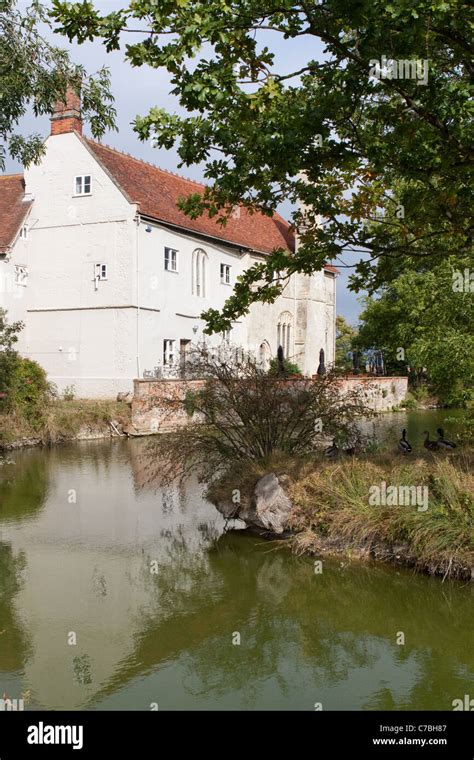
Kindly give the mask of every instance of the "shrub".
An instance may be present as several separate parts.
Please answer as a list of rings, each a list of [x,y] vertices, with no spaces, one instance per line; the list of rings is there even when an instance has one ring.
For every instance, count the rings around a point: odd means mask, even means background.
[[[6,318],[6,312],[0,309],[0,413],[14,413],[26,419],[34,426],[40,423],[46,406],[51,394],[46,374],[39,364],[29,359],[22,358],[13,347],[23,326],[20,322],[8,324]]]
[[[160,469],[165,479],[181,475],[193,468],[197,469],[203,477],[211,478],[232,462],[262,460],[276,452],[284,452],[292,456],[314,451],[329,439],[336,437],[356,443],[359,439],[356,422],[360,415],[370,416],[361,388],[342,393],[338,375],[334,372],[312,379],[302,378],[295,381],[287,381],[279,376],[268,374],[251,359],[238,364],[228,363],[203,351],[194,353],[192,365],[194,376],[204,379],[201,389],[190,386],[183,392],[182,384],[175,395],[161,400],[164,414],[175,414],[182,418],[187,413],[186,423],[173,432],[164,434],[150,443],[155,456],[160,459]],[[192,397],[194,417],[189,419],[190,397]]]
[[[22,358],[18,356],[15,363],[12,375],[10,388],[11,396],[11,408],[24,417],[31,423],[40,422],[50,397],[50,390],[45,371],[38,363],[29,359]]]
[[[410,392],[408,392],[405,399],[400,402],[400,407],[401,407],[408,410],[414,410],[418,409],[418,405],[419,406],[417,401]]]
[[[302,375],[301,371],[297,364],[290,361],[284,358],[283,363],[284,374],[289,375]],[[270,362],[270,366],[268,372],[269,375],[279,375],[279,364],[277,358],[272,358]]]
[[[459,428],[456,434],[456,438],[460,443],[471,444],[474,442],[474,404],[471,403],[467,408],[462,420]],[[450,423],[459,424],[459,420],[456,418],[451,418],[447,417],[445,422]]]
[[[12,387],[13,377],[17,361],[17,356],[15,352],[3,351],[0,354],[0,412],[6,412],[11,408],[12,396]]]
[[[472,388],[465,387],[462,382],[458,381],[448,389],[446,389],[444,393],[440,394],[440,399],[444,406],[449,407],[467,407],[474,397],[474,392]]]
[[[62,396],[63,396],[63,400],[67,401],[71,401],[74,400],[75,396],[75,385],[71,384],[73,385],[68,385],[64,388]]]
[[[411,388],[411,393],[416,402],[422,403],[428,400],[430,395],[429,390],[426,384],[421,383]]]
[[[186,412],[189,417],[192,417],[196,410],[195,401],[195,392],[188,390],[186,393],[184,401],[184,405]]]

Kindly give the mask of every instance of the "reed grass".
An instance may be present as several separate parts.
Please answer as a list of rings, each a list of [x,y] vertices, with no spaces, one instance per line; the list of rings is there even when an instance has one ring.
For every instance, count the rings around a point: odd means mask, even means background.
[[[291,545],[296,553],[330,553],[400,562],[443,577],[471,578],[474,574],[474,476],[473,472],[474,450],[469,447],[452,453],[424,454],[413,459],[385,450],[376,453],[329,461],[322,456],[293,459],[278,454],[268,460],[232,468],[218,481],[209,487],[209,497],[216,502],[232,489],[239,488],[243,505],[250,500],[257,479],[268,472],[275,472],[293,503],[289,526],[292,532]],[[383,482],[397,486],[426,486],[428,490],[428,509],[420,512],[416,506],[371,506],[369,500],[370,488]]]

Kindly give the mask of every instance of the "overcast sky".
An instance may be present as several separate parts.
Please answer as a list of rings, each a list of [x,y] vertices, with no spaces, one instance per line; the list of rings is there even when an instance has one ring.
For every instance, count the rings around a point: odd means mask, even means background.
[[[103,142],[113,147],[161,167],[201,181],[203,177],[202,167],[197,166],[178,168],[178,159],[175,151],[155,148],[148,143],[141,142],[133,131],[132,122],[136,116],[146,114],[150,107],[157,106],[179,113],[178,99],[170,94],[171,87],[167,72],[146,67],[134,68],[125,60],[122,50],[107,53],[99,42],[70,45],[63,36],[46,34],[56,45],[69,48],[74,62],[83,64],[90,74],[105,65],[111,71],[111,87],[115,100],[118,132],[109,132],[103,137]],[[323,58],[323,50],[313,38],[306,40],[282,40],[279,34],[267,33],[265,42],[275,52],[279,71],[296,70],[307,62],[308,58],[319,59]],[[356,295],[347,290],[347,280],[351,270],[340,269],[337,292],[337,311],[352,323],[356,323],[360,307]],[[20,124],[18,130],[24,134],[36,132],[46,136],[50,128],[49,117],[37,119],[27,115]],[[100,0],[94,4],[103,11],[111,11],[125,4],[114,0]],[[7,158],[5,172],[9,173],[21,171],[21,166]],[[289,216],[290,208],[283,206],[280,210],[285,219]],[[22,0],[18,5],[25,8],[27,4]],[[85,133],[90,134],[86,125]]]

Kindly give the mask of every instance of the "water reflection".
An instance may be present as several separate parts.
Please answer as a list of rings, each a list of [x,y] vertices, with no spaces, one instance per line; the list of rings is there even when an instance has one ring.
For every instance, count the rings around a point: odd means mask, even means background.
[[[450,709],[452,700],[473,689],[474,656],[471,645],[472,589],[386,568],[325,562],[323,575],[316,575],[310,559],[300,559],[242,531],[225,532],[224,519],[202,498],[202,486],[192,479],[180,488],[155,488],[149,481],[145,442],[139,441],[84,444],[50,450],[15,453],[17,480],[1,485],[0,532],[0,682],[0,690],[14,695],[31,690],[31,706],[52,709],[147,709],[155,701],[161,709],[254,708],[313,709],[315,702],[323,702],[324,709]],[[397,632],[405,632],[405,646],[396,646]],[[240,645],[233,645],[233,634],[240,633]]]
[[[11,457],[7,460],[15,463],[3,465],[0,472],[0,526],[8,521],[15,522],[29,518],[42,508],[46,497],[48,487],[46,462],[42,453],[37,450],[26,459],[20,457],[16,462]]]
[[[21,669],[29,651],[29,646],[26,632],[22,627],[21,622],[18,618],[13,602],[23,583],[23,575],[26,564],[26,557],[24,552],[20,552],[15,556],[10,545],[0,540],[0,670],[10,674]]]

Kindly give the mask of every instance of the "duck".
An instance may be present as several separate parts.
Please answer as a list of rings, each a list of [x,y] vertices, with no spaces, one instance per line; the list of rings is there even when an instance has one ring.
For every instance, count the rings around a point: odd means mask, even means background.
[[[429,433],[428,431],[424,431],[425,439],[424,443],[424,447],[430,451],[436,451],[440,448],[437,441],[431,440],[429,438]]]
[[[440,448],[447,449],[455,449],[457,444],[444,438],[444,431],[441,427],[437,429],[438,436],[437,443]]]
[[[399,450],[404,454],[408,454],[412,452],[412,447],[406,439],[406,429],[402,429],[402,436],[398,443]]]
[[[326,457],[335,457],[338,455],[339,451],[338,447],[335,440],[334,439],[332,445],[325,449],[324,453]]]

